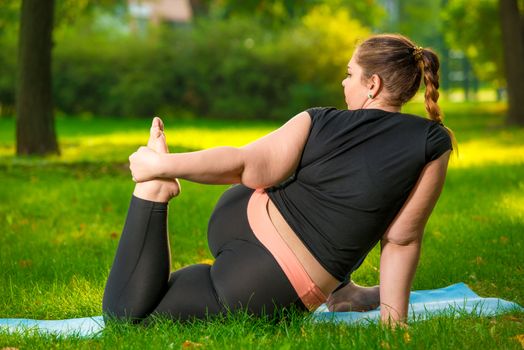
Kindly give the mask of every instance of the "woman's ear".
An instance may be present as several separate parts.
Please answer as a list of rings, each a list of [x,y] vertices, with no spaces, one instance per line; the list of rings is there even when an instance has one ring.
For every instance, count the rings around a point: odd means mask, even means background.
[[[370,92],[372,96],[376,97],[379,92],[381,91],[382,87],[382,81],[380,77],[376,74],[373,74],[370,78],[368,82],[368,84],[369,92]]]

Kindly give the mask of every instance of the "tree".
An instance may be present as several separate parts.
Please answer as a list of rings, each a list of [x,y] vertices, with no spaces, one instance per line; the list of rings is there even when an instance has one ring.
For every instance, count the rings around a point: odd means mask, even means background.
[[[524,89],[524,23],[518,7],[517,0],[499,0],[499,6],[502,35],[502,41],[504,49],[504,58],[507,86],[508,102],[509,106],[508,115],[508,123],[513,124],[524,125]]]
[[[16,104],[17,126],[16,134],[17,138],[17,155],[23,155],[36,154],[40,155],[51,154],[59,154],[59,149],[55,133],[51,81],[51,58],[54,0],[22,0],[19,41],[19,61],[17,99]]]
[[[54,22],[55,0],[23,0],[20,11],[19,52],[16,103],[17,129],[17,155],[35,155],[60,154],[55,131],[53,108],[51,63],[52,59],[52,38],[53,28],[63,26],[74,22],[79,16],[93,13],[96,8],[107,9],[117,9],[125,4],[125,0],[63,0],[59,1],[56,8],[58,21]],[[19,4],[19,0],[5,0],[7,11],[0,16],[0,35],[5,32],[14,24],[11,15]]]

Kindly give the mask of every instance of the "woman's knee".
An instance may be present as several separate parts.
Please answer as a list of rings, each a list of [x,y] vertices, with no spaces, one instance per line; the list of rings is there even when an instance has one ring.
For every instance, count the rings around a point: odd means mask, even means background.
[[[146,317],[152,311],[150,305],[145,305],[130,298],[126,298],[125,295],[116,297],[106,292],[103,299],[102,308],[104,316],[104,319],[109,320],[127,321],[134,322],[138,322]]]

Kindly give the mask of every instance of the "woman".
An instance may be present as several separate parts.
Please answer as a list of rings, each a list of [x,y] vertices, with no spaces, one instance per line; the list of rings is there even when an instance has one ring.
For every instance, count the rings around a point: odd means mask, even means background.
[[[153,121],[149,143],[130,156],[130,167],[136,185],[123,232],[105,290],[103,305],[105,313],[119,318],[146,319],[152,315],[166,315],[175,319],[199,318],[241,309],[260,316],[290,306],[312,310],[327,300],[330,310],[366,310],[381,305],[381,320],[395,324],[406,320],[410,287],[417,266],[424,227],[443,187],[451,146],[451,132],[443,127],[438,104],[438,57],[430,50],[417,47],[408,39],[398,35],[377,35],[360,44],[348,65],[347,76],[342,82],[348,110],[329,108],[313,108],[298,114],[277,130],[241,148],[220,147],[197,152],[173,154],[167,153],[162,123],[157,117]],[[167,202],[179,193],[177,178],[208,184],[237,184],[226,191],[217,204],[209,222],[208,236],[210,249],[215,258],[213,266],[201,264],[187,267],[170,274],[169,246],[166,228]],[[349,277],[379,240],[381,243],[380,286],[364,288],[351,283]],[[413,97],[419,88],[422,75],[426,86],[425,98],[429,119],[400,113],[401,106]]]

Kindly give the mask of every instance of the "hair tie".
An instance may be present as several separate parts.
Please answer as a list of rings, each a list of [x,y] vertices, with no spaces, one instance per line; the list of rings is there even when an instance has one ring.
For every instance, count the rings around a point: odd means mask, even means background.
[[[423,53],[424,49],[424,48],[419,46],[415,46],[414,48],[413,46],[413,53],[412,53],[416,61],[419,62],[422,58]]]

